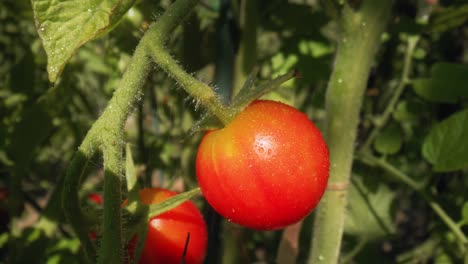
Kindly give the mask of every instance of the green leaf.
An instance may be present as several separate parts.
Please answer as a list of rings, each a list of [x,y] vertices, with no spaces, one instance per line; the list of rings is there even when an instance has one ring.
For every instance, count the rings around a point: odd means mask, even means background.
[[[442,172],[462,169],[468,167],[468,108],[452,115],[448,118],[433,127],[424,141],[422,151],[423,156],[432,164],[434,165],[434,170]]]
[[[4,248],[4,247],[8,242],[9,237],[9,233],[7,232],[3,232],[5,233],[1,233],[0,236],[0,247],[3,248]]]
[[[52,251],[54,251],[67,250],[74,253],[78,252],[78,251],[80,247],[80,241],[76,238],[66,239],[63,238],[59,240],[58,239],[57,243],[52,246],[47,250]]]
[[[416,94],[429,101],[439,103],[455,103],[464,98],[468,98],[468,65],[444,63],[435,63],[431,70],[431,78],[421,78],[413,80],[413,87]]]
[[[391,123],[379,134],[374,142],[374,146],[377,151],[382,154],[394,154],[398,152],[401,148],[403,140],[402,139],[402,133],[400,127],[395,123]]]
[[[195,133],[205,131],[211,130],[215,130],[219,129],[223,127],[223,125],[219,119],[213,115],[208,113],[204,116],[192,126],[187,136],[187,138],[188,138],[192,137]]]
[[[434,261],[434,264],[451,264],[453,263],[450,257],[447,253],[443,252],[437,255]]]
[[[462,216],[462,220],[464,224],[468,224],[468,202],[465,202],[462,208],[461,214]]]
[[[282,84],[299,75],[297,71],[294,70],[282,75],[281,75],[258,86],[250,87],[245,85],[232,101],[230,107],[234,108],[238,110],[238,112],[242,111],[242,110],[255,100],[261,96],[278,88]]]
[[[134,163],[131,150],[130,144],[126,143],[126,148],[125,155],[126,153],[125,162],[125,166],[126,170],[125,175],[126,176],[127,188],[129,195],[129,203],[131,203],[134,201],[138,200],[139,194],[136,169]]]
[[[439,12],[436,11],[430,24],[430,31],[436,33],[447,31],[458,27],[463,25],[468,19],[468,4],[458,6],[452,6],[447,8],[439,9],[438,8]]]
[[[13,131],[7,150],[7,156],[19,167],[25,169],[36,153],[35,151],[38,146],[44,142],[44,141],[51,132],[54,126],[52,122],[54,117],[59,116],[64,108],[70,100],[70,94],[62,87],[54,87],[53,89],[49,89],[48,92],[43,95],[34,103],[22,113],[21,120],[13,126]],[[34,135],[31,135],[31,131],[34,131]]]
[[[169,198],[160,203],[151,205],[149,211],[148,217],[151,218],[174,208],[191,198],[195,195],[199,193],[200,193],[200,188],[195,188],[195,189],[185,192]]]
[[[276,89],[282,84],[295,77],[300,74],[296,71],[291,71],[285,74],[281,75],[258,86],[254,86],[255,79],[258,69],[254,69],[247,79],[243,86],[239,92],[232,101],[230,105],[231,109],[236,109],[237,114],[240,112],[251,103],[263,95]],[[194,133],[202,131],[218,129],[223,127],[223,124],[216,117],[209,113],[208,113],[199,120],[191,129],[188,136],[192,136]]]
[[[382,184],[378,185],[375,190],[370,190],[358,177],[354,177],[353,183],[350,187],[349,194],[349,204],[347,212],[347,217],[345,223],[345,232],[348,234],[358,236],[369,240],[377,240],[395,232],[395,227],[392,220],[391,211],[391,205],[394,199],[395,195],[388,187]]]
[[[9,158],[7,154],[4,150],[0,150],[0,164],[7,166],[13,166],[14,164],[14,162],[10,159]]]
[[[48,63],[47,68],[50,82],[55,82],[61,73],[67,61],[71,58],[78,48],[87,42],[109,31],[114,28],[126,12],[133,4],[135,0],[70,0],[66,1],[44,0],[32,0],[32,4],[38,33],[41,39],[48,58]]]
[[[401,100],[396,107],[394,112],[393,113],[393,118],[398,121],[401,122],[413,122],[419,119],[423,114],[428,112],[428,110],[430,110],[426,104],[422,102],[418,99],[419,100]]]
[[[19,168],[26,168],[36,153],[35,152],[36,148],[42,143],[53,129],[52,119],[50,115],[47,113],[42,104],[38,103],[34,103],[32,106],[24,111],[21,121],[14,126],[10,142],[7,149],[7,156],[12,159]],[[32,136],[31,131],[35,131]]]

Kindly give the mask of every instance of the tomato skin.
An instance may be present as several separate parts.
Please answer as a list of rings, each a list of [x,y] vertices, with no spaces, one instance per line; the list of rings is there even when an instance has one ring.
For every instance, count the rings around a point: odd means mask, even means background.
[[[89,193],[87,197],[90,202],[102,208],[103,202],[103,198],[101,194],[97,193]],[[95,231],[94,229],[90,231],[89,236],[92,241],[96,240],[97,238],[96,229]]]
[[[167,264],[180,264],[188,233],[190,233],[190,238],[185,258],[185,264],[198,264],[203,263],[205,255],[207,243],[207,229],[203,217],[195,205],[190,201],[186,201],[177,207],[150,219],[146,241],[139,262],[141,264],[152,264],[156,263]],[[147,205],[159,203],[173,196],[177,195],[177,193],[169,190],[158,188],[146,188],[139,191],[140,199]]]
[[[103,199],[101,195],[97,193],[92,193],[88,195],[88,199],[94,203],[98,205],[102,205],[103,203]]]
[[[282,103],[271,101],[257,100],[250,105],[223,129],[209,132],[203,137],[198,150],[196,161],[196,175],[203,194],[210,205],[221,215],[231,221],[250,228],[262,230],[278,229],[294,223],[308,215],[317,204],[325,191],[329,174],[329,160],[328,149],[320,132],[305,114],[292,107]]]
[[[187,201],[180,205],[162,214],[156,216],[150,219],[145,244],[140,257],[139,264],[180,264],[187,237],[187,233],[190,232],[190,238],[185,258],[185,264],[198,264],[203,263],[206,251],[207,243],[207,227],[202,215],[193,202]],[[144,188],[139,191],[139,195],[142,202],[148,205],[157,204],[179,193],[160,188]],[[95,204],[102,205],[103,201],[102,196],[96,193],[88,194],[88,199]],[[136,236],[128,243],[128,251],[131,256],[134,254],[137,240]],[[93,241],[97,237],[95,232],[91,231],[89,236]],[[122,205],[125,206],[128,202],[126,199]]]

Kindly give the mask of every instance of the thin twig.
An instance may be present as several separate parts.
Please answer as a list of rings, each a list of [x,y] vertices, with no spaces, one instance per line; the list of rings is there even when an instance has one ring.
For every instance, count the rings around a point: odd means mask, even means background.
[[[409,81],[409,77],[412,67],[412,57],[416,46],[419,39],[419,37],[415,36],[409,36],[407,40],[407,44],[401,78],[387,106],[384,111],[379,117],[375,118],[374,128],[363,145],[361,150],[366,151],[370,149],[370,146],[382,128],[386,125],[390,118],[390,117],[394,110],[397,102],[404,90]]]

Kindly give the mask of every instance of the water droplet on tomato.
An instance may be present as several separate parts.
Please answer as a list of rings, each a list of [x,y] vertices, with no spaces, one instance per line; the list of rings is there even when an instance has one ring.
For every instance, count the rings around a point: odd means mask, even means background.
[[[266,159],[271,158],[272,155],[274,155],[276,147],[276,144],[271,136],[267,135],[257,135],[255,138],[254,145],[254,149],[257,155],[261,157]]]

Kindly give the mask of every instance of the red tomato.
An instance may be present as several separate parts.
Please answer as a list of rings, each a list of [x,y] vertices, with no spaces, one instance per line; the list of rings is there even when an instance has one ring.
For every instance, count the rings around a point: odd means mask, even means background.
[[[101,206],[103,205],[103,199],[101,195],[101,194],[96,193],[92,193],[88,195],[88,200],[93,203],[98,205]],[[96,240],[97,237],[96,230],[92,230],[89,234],[90,239],[92,240]]]
[[[319,131],[305,114],[290,106],[278,102],[258,100],[250,105],[229,124],[225,128],[207,133],[202,140],[198,150],[196,161],[196,172],[198,181],[205,198],[216,211],[228,220],[250,228],[267,230],[281,228],[294,223],[308,215],[318,203],[325,190],[329,174],[329,157],[327,147]]]
[[[184,263],[189,264],[198,264],[203,262],[205,255],[207,243],[207,229],[203,217],[195,205],[190,201],[186,201],[177,207],[150,219],[147,236],[139,263],[142,264],[152,264],[156,263],[167,264],[180,264],[188,233],[190,233],[190,238],[186,254]],[[159,188],[146,188],[139,191],[141,201],[147,205],[159,203],[178,193]]]
[[[103,203],[103,199],[101,195],[96,193],[92,193],[88,195],[88,199],[93,202],[99,205],[102,205]]]

